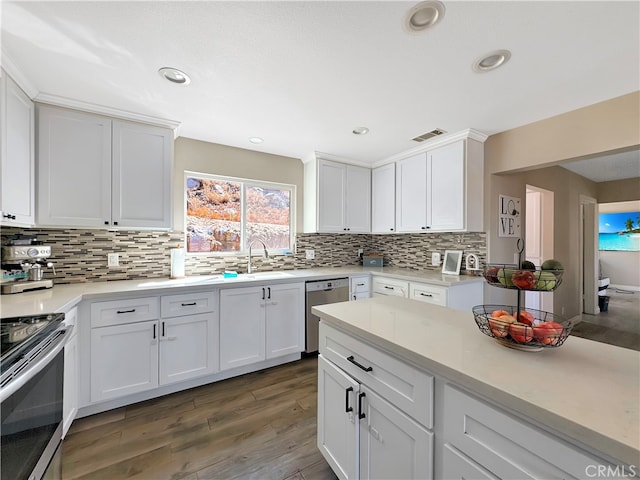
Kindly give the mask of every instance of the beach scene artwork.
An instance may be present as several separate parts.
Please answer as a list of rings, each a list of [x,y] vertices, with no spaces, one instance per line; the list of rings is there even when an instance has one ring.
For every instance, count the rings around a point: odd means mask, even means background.
[[[599,213],[599,250],[616,251],[640,251],[640,211],[634,212],[625,212],[603,213]]]

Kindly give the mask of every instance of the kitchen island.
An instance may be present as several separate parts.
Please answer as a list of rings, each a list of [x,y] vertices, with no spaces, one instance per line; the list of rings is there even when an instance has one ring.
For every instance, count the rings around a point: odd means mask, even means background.
[[[394,297],[381,297],[361,301],[314,307],[314,313],[321,317],[318,446],[340,478],[357,478],[373,472],[375,459],[365,458],[366,452],[384,459],[384,439],[411,438],[403,449],[393,455],[404,455],[402,465],[412,464],[408,474],[421,478],[510,478],[626,478],[638,476],[640,461],[640,353],[634,351],[571,336],[561,347],[529,352],[506,348],[479,331],[471,313]],[[333,388],[340,397],[337,405],[344,412],[345,402],[359,416],[370,420],[345,419],[346,427],[328,424],[339,413],[330,411],[331,398],[325,398],[335,378],[343,374],[356,383]],[[354,445],[333,446],[332,432],[349,435],[349,423],[361,426]],[[389,427],[393,422],[372,400],[401,416],[411,430]],[[386,427],[372,424],[383,417],[387,418]],[[356,458],[351,468],[349,456],[352,451]]]

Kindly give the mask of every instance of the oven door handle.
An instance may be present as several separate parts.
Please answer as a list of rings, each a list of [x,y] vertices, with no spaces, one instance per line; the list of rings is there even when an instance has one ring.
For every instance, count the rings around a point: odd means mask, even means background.
[[[35,362],[22,371],[6,385],[0,389],[0,402],[3,402],[27,383],[31,379],[46,367],[64,347],[67,341],[70,337],[74,329],[74,325],[69,325],[64,328],[65,334],[59,335],[45,351],[40,353]]]

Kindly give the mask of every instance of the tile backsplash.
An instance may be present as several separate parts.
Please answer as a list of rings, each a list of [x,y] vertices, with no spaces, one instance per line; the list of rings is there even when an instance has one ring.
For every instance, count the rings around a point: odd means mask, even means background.
[[[2,244],[6,244],[9,238],[16,233],[35,235],[38,240],[52,247],[51,261],[55,264],[57,274],[54,278],[46,268],[44,278],[53,278],[56,284],[166,277],[170,276],[170,249],[184,243],[183,232],[117,231],[78,229],[24,229],[8,227],[1,230]],[[421,270],[439,271],[441,267],[430,266],[431,252],[444,254],[444,250],[463,250],[464,254],[475,253],[483,265],[486,260],[486,233],[425,233],[417,234],[373,235],[367,234],[297,234],[296,247],[294,255],[276,255],[264,260],[259,251],[253,257],[252,262],[258,271],[357,265],[361,263],[357,253],[360,248],[366,253],[378,253],[384,255],[384,265]],[[221,273],[225,270],[247,271],[247,255],[199,255],[186,255],[186,275]],[[107,255],[111,253],[119,253],[119,267],[107,267]],[[315,260],[306,260],[306,250],[314,250]]]

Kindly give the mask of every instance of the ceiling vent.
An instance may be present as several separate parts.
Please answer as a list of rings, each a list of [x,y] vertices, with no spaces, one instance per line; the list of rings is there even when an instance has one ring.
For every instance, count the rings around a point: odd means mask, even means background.
[[[422,142],[432,138],[443,134],[448,132],[441,129],[436,128],[436,129],[420,135],[412,139],[414,141],[418,142]]]

